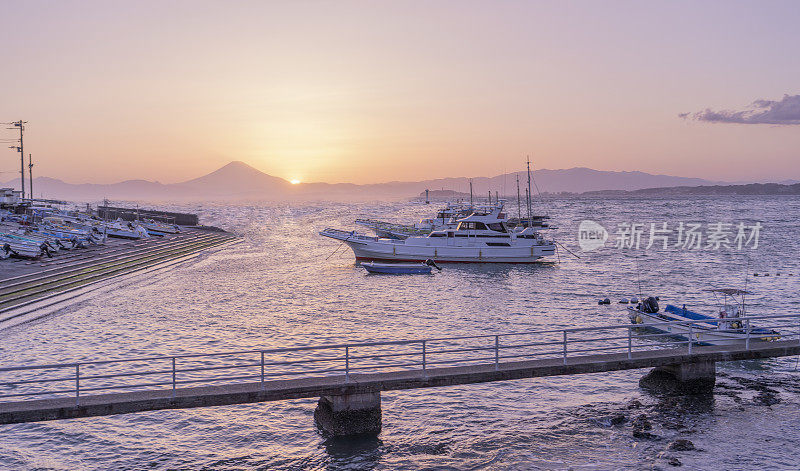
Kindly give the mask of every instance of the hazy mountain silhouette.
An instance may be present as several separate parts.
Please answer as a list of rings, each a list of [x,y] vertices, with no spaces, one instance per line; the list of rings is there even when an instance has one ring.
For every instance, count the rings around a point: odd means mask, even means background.
[[[425,190],[450,190],[468,194],[470,178],[454,177],[411,182],[392,182],[362,185],[353,184],[305,183],[294,185],[283,179],[266,174],[243,162],[234,161],[206,175],[180,183],[165,184],[143,180],[132,180],[111,184],[70,184],[54,178],[39,177],[34,180],[34,189],[37,197],[78,201],[97,201],[106,198],[118,200],[281,200],[296,199],[311,200],[372,199],[393,199],[414,197]],[[575,193],[610,190],[636,190],[661,187],[679,187],[726,184],[703,179],[650,174],[638,171],[628,172],[601,171],[585,168],[573,168],[557,170],[544,169],[533,172],[535,191],[546,193],[571,192]],[[474,192],[478,197],[497,191],[506,196],[517,195],[516,179],[519,175],[522,194],[527,186],[527,173],[519,172],[490,177],[471,178]],[[5,182],[5,186],[19,188],[19,179]]]
[[[286,180],[266,174],[241,161],[233,161],[215,171],[203,176],[181,183],[173,185],[182,191],[191,194],[205,194],[211,196],[226,196],[230,195],[241,196],[247,195],[260,196],[280,196],[288,193],[292,185]]]

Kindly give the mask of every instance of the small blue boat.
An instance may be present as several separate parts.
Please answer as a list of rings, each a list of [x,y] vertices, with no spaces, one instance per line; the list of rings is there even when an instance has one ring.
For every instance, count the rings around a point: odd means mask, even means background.
[[[436,265],[432,260],[426,260],[425,262],[417,263],[389,263],[367,262],[361,263],[361,266],[365,268],[369,273],[386,274],[430,274],[433,268],[435,268],[441,272],[441,268]]]

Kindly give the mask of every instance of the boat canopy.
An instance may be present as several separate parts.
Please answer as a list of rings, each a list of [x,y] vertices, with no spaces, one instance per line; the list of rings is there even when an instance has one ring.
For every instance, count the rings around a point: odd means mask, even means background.
[[[739,289],[731,288],[719,288],[717,289],[706,289],[703,291],[709,292],[720,293],[731,296],[748,295],[753,293],[748,291]]]

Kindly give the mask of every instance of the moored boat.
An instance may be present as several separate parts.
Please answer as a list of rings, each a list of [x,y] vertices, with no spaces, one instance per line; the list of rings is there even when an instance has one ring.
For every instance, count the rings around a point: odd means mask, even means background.
[[[427,260],[422,263],[390,263],[368,262],[361,263],[361,266],[365,268],[369,273],[386,274],[430,274],[433,268],[441,270],[432,260]]]
[[[534,228],[529,227],[517,232],[510,230],[505,223],[505,216],[502,212],[502,206],[498,206],[487,214],[474,213],[457,221],[457,227],[432,232],[426,236],[414,236],[401,240],[367,236],[362,234],[329,228],[321,231],[320,235],[342,241],[352,249],[357,261],[387,261],[420,262],[430,259],[438,263],[531,263],[555,254],[555,243],[551,240],[547,240]]]
[[[356,219],[355,223],[371,229],[379,237],[400,240],[415,236],[425,236],[436,230],[441,230],[457,227],[457,220],[475,213],[486,214],[498,207],[502,208],[502,204],[485,204],[473,205],[461,202],[448,202],[444,208],[438,210],[435,217],[421,219],[417,224],[402,224],[370,219]]]
[[[691,340],[699,344],[716,345],[727,345],[753,341],[772,341],[780,339],[780,332],[770,329],[752,326],[745,314],[744,296],[751,293],[744,290],[726,288],[705,290],[723,297],[716,316],[702,314],[686,308],[686,304],[681,307],[668,304],[662,312],[655,297],[648,297],[636,306],[627,306],[627,313],[631,322],[651,330],[660,332],[685,340]]]
[[[154,219],[142,219],[137,223],[146,230],[150,235],[163,236],[166,234],[175,234],[180,233],[180,227],[174,224],[169,224],[153,220]]]

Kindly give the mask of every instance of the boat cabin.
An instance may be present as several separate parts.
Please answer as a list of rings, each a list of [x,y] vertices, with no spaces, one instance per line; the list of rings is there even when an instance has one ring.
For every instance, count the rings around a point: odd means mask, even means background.
[[[506,225],[505,216],[502,212],[502,207],[496,207],[490,212],[481,214],[476,212],[464,218],[457,221],[457,227],[432,232],[427,237],[466,238],[472,241],[483,241],[488,246],[509,246],[512,239],[521,238],[541,238],[540,234],[532,229],[515,233]]]

